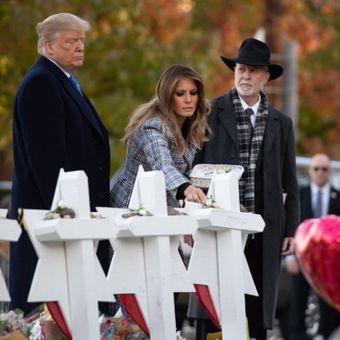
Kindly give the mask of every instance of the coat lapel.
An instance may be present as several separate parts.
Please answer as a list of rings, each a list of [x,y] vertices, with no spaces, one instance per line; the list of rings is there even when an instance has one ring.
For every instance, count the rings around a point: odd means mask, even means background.
[[[331,214],[337,211],[338,209],[337,205],[338,203],[337,198],[338,200],[338,194],[331,186],[330,193],[329,204],[328,213]]]
[[[236,147],[238,148],[237,126],[236,125],[236,116],[234,112],[234,108],[231,101],[230,96],[227,95],[229,94],[225,94],[217,105],[217,116],[220,121],[221,121],[222,125],[228,134],[231,138]]]
[[[76,103],[80,110],[84,115],[89,122],[95,129],[99,133],[102,138],[104,138],[103,132],[99,125],[99,123],[96,117],[97,114],[85,95],[82,96],[60,68],[43,56],[38,59],[37,63],[48,68],[59,80],[63,85],[66,92],[68,92],[71,97]]]
[[[195,150],[193,148],[187,147],[185,152],[183,156],[183,159],[187,166],[187,169],[190,169],[192,165],[195,154]]]
[[[280,136],[279,129],[280,131],[280,125],[279,121],[278,114],[269,107],[269,112],[266,126],[265,135],[263,140],[264,146],[264,158],[266,159],[265,155],[267,155],[272,146],[273,143],[276,137]]]
[[[310,185],[309,185],[306,190],[306,194],[304,198],[304,199],[306,203],[306,210],[307,216],[313,217],[313,215],[312,200],[311,188]]]
[[[67,77],[64,81],[64,86],[66,90],[77,104],[80,109],[81,112],[83,113],[90,123],[103,138],[103,134],[99,126],[99,124],[95,116],[96,113],[95,113],[91,107],[91,105],[85,94],[83,92],[83,97],[70,81]]]

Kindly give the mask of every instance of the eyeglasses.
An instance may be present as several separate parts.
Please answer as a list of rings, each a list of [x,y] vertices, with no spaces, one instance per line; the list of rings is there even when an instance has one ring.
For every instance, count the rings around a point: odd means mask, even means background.
[[[324,167],[313,167],[313,171],[318,171],[327,172],[329,169],[330,168]]]

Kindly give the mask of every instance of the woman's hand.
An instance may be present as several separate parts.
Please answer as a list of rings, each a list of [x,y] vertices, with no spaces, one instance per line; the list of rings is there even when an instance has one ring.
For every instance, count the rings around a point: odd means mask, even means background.
[[[191,247],[193,247],[194,243],[194,239],[193,239],[192,235],[184,235],[183,238],[184,239],[184,243]]]
[[[206,200],[206,196],[203,191],[199,188],[194,186],[195,185],[189,185],[184,192],[184,194],[187,200],[190,201],[198,203],[204,204]]]

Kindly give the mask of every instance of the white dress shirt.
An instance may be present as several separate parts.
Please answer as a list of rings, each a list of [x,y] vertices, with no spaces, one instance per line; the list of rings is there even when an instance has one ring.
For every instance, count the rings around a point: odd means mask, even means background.
[[[240,96],[240,101],[243,108],[245,110],[249,108],[255,113],[250,117],[252,126],[255,127],[256,117],[258,110],[260,102],[261,97],[259,95],[259,98],[255,105],[251,106],[249,106]]]

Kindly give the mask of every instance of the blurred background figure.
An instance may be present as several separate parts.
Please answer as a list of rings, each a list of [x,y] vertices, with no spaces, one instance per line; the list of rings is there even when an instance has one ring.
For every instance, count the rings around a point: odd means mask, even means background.
[[[340,324],[340,313],[329,305],[322,299],[318,297],[319,312],[320,316],[317,334],[314,338],[306,332],[306,311],[311,289],[302,272],[301,271],[296,257],[293,255],[286,258],[284,262],[287,271],[292,274],[292,279],[289,300],[289,340],[323,339],[327,339]],[[301,222],[310,218],[318,218],[325,215],[331,214],[340,215],[340,192],[331,186],[330,181],[330,158],[325,154],[320,153],[312,157],[309,169],[310,184],[300,188],[300,198]]]

